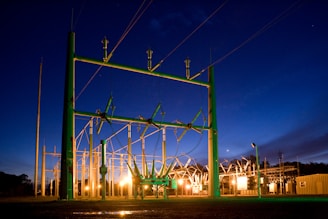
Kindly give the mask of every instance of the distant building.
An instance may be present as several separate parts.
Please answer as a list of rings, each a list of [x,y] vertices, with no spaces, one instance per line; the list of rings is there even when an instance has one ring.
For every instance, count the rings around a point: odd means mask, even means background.
[[[300,176],[296,177],[296,193],[299,195],[321,195],[328,194],[328,174],[311,174],[313,175]]]

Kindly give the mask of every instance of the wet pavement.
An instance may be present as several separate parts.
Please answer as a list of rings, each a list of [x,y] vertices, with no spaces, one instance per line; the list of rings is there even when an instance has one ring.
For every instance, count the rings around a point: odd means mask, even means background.
[[[33,197],[28,198],[0,199],[0,206],[1,214],[16,218],[66,218],[64,219],[77,218],[85,219],[92,218],[130,218],[141,219],[154,218],[173,219],[188,218],[192,219],[209,218],[227,219],[248,218],[274,219],[289,218],[327,218],[328,208],[328,197],[278,197],[264,197],[260,198],[254,197],[221,197],[213,199],[206,197],[178,198],[161,199],[151,198],[147,198],[143,200],[127,199],[89,200],[56,200],[55,198]]]

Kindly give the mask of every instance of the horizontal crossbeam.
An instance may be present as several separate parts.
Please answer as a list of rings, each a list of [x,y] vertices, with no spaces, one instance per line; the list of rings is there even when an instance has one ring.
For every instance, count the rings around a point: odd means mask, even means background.
[[[128,123],[144,124],[146,125],[149,123],[147,122],[149,121],[135,118],[122,117],[118,116],[109,116],[105,115],[106,118],[111,121],[125,122]],[[184,124],[174,123],[159,121],[152,121],[155,123],[160,125],[161,126],[166,127],[185,128],[189,125],[188,124]],[[75,111],[74,114],[80,116],[92,117],[97,118],[102,118],[104,115],[100,115],[96,113],[86,112],[79,111]],[[201,129],[205,130],[209,130],[210,128],[206,126],[201,126],[193,125],[193,128]]]
[[[77,56],[74,58],[76,62],[77,61],[93,64],[122,70],[138,73],[144,74],[152,76],[164,78],[182,82],[203,86],[208,88],[210,86],[209,83],[196,80],[192,80],[181,77],[176,76],[163,73],[156,72],[152,72],[148,70],[139,68],[111,63],[109,63],[101,61],[95,59],[87,58],[79,56]]]

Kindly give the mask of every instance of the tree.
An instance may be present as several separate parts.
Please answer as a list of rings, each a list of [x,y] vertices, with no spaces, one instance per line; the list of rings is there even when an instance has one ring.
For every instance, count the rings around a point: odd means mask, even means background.
[[[33,186],[31,182],[31,181],[26,174],[22,174],[18,176],[10,174],[7,174],[3,172],[0,172],[0,196],[21,196],[32,195],[33,193]]]

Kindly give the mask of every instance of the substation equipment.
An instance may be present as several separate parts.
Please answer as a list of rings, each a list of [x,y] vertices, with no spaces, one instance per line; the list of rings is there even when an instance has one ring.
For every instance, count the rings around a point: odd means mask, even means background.
[[[78,56],[75,52],[75,32],[68,32],[68,42],[64,94],[63,120],[61,157],[59,195],[60,199],[64,199],[71,200],[76,198],[77,173],[76,160],[76,147],[75,124],[75,116],[82,116],[92,119],[100,119],[110,121],[114,121],[126,123],[128,128],[127,165],[131,167],[133,162],[131,143],[131,134],[130,129],[132,124],[140,124],[148,126],[156,122],[151,119],[135,118],[129,118],[111,115],[107,115],[107,113],[100,113],[84,112],[75,108],[75,63],[80,62],[137,73],[176,81],[204,87],[208,89],[208,113],[207,126],[201,127],[193,126],[190,124],[183,124],[159,121],[164,134],[166,127],[171,127],[189,129],[193,127],[208,131],[208,186],[207,193],[209,197],[220,197],[220,192],[218,162],[218,134],[216,118],[216,104],[214,84],[214,70],[212,65],[208,69],[208,81],[205,82],[194,79],[204,72],[200,72],[190,78],[189,63],[185,61],[186,65],[186,78],[158,72],[155,72],[159,65],[151,67],[151,53],[148,53],[148,69],[142,69],[116,64],[109,61],[110,56],[107,55],[107,46],[104,42],[104,55],[103,60],[99,60]],[[106,173],[106,161],[104,148],[107,141],[102,141],[102,164],[100,168],[100,172],[104,180]],[[166,146],[164,141],[162,148],[162,159],[163,169],[167,171],[169,169],[166,164]],[[93,146],[90,138],[90,146],[89,155],[91,159]],[[132,186],[128,190],[128,195],[132,195]],[[93,169],[89,166],[89,170]],[[143,165],[146,163],[143,160]],[[89,165],[92,165],[91,161]]]

